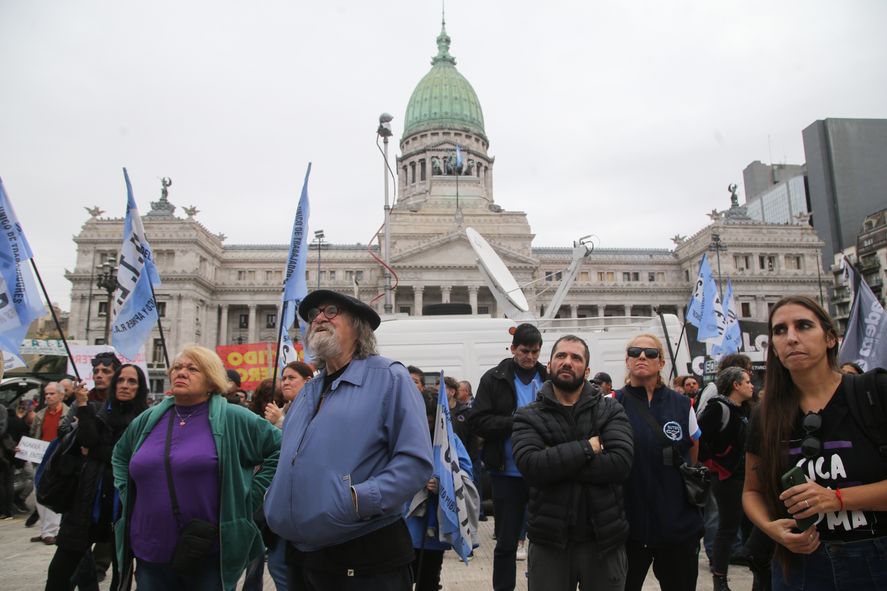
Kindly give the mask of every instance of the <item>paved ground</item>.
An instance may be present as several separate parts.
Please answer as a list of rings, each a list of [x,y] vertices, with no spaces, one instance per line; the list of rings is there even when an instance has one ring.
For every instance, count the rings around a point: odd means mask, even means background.
[[[47,546],[41,543],[30,543],[29,538],[39,533],[33,528],[24,528],[24,516],[8,521],[0,521],[0,561],[2,576],[2,590],[7,591],[40,591],[44,590],[46,570],[54,552],[54,546]],[[489,591],[492,574],[492,552],[495,543],[492,539],[493,519],[481,524],[481,545],[475,552],[475,557],[466,567],[452,552],[448,552],[443,562],[442,581],[444,591]],[[730,582],[732,591],[747,591],[751,589],[752,579],[748,569],[740,567],[731,567]],[[707,563],[702,553],[698,591],[710,591],[712,586]],[[527,590],[526,579],[521,575],[525,572],[526,561],[517,562],[519,575],[517,590]],[[643,589],[652,591],[660,588],[651,572]],[[266,573],[265,589],[274,590],[273,583]],[[102,591],[107,591],[109,580],[101,586]]]

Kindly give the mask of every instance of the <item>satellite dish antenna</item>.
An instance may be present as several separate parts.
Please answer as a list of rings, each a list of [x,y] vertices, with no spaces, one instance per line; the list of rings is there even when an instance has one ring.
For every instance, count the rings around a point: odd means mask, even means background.
[[[517,282],[502,260],[485,239],[471,227],[467,227],[465,231],[469,241],[477,257],[478,267],[498,305],[508,318],[519,320],[532,319],[528,302]]]

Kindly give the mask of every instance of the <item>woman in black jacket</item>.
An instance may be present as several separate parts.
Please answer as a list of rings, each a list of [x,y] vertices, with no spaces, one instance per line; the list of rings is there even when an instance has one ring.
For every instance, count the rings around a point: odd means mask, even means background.
[[[87,459],[80,473],[77,492],[71,509],[63,514],[57,541],[57,550],[50,564],[47,578],[46,591],[66,591],[72,588],[71,579],[75,572],[84,573],[79,582],[82,587],[95,582],[95,568],[88,556],[92,544],[99,542],[114,542],[112,524],[119,511],[119,500],[113,485],[111,458],[114,445],[132,420],[147,408],[148,387],[146,377],[140,368],[131,364],[121,366],[113,376],[109,389],[113,394],[106,403],[88,403],[88,390],[82,386],[76,391],[77,443]],[[116,559],[113,564],[113,574],[110,590],[116,591],[119,577]]]

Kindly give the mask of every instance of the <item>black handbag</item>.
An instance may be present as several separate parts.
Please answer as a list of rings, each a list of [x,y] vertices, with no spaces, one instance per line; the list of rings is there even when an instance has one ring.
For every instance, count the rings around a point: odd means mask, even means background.
[[[218,527],[214,524],[204,520],[194,518],[182,527],[182,518],[177,500],[173,481],[170,458],[170,449],[174,418],[171,408],[165,444],[165,466],[168,488],[174,516],[179,528],[179,538],[176,544],[170,564],[171,569],[181,575],[189,575],[204,566],[203,560],[211,554],[218,539]]]
[[[662,445],[663,455],[663,461],[666,465],[675,466],[681,474],[688,502],[692,505],[701,508],[705,507],[707,494],[711,484],[711,477],[709,469],[702,465],[691,466],[686,463],[681,455],[669,439],[662,433],[662,427],[643,403],[625,391],[622,399],[628,399],[652,428],[653,432],[657,434]]]

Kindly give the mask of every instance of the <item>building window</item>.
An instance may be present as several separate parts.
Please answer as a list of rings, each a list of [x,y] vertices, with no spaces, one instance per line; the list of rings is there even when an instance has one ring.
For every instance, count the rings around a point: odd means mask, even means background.
[[[256,272],[253,270],[249,270],[247,274],[248,280],[251,281],[255,281],[256,277]]]
[[[336,271],[334,270],[330,270],[329,273],[329,278],[330,282],[332,282],[336,280]]]
[[[478,314],[489,314],[489,307],[487,306],[478,306],[477,311],[478,309]]]
[[[164,363],[163,346],[163,341],[159,338],[155,338],[152,342],[152,356],[151,358],[154,364],[158,366]]]
[[[156,302],[156,307],[158,315],[158,317],[163,318],[167,317],[166,316],[166,302],[158,301],[160,302]]]
[[[580,274],[580,281],[583,282],[588,282],[589,280],[589,272],[585,271],[581,271]]]
[[[249,315],[247,314],[240,314],[239,317],[239,328],[244,329],[250,328],[249,327]]]
[[[635,282],[639,281],[639,272],[623,272],[623,282]]]
[[[791,270],[803,270],[803,257],[800,255],[785,255],[785,265],[786,269]]]
[[[102,337],[98,338],[96,338],[94,342],[95,345],[105,345],[106,343],[105,339]]]
[[[426,181],[426,161],[423,159],[419,161],[420,177],[420,181]]]
[[[272,329],[276,327],[276,320],[277,316],[276,313],[270,313],[266,315],[266,328]]]
[[[237,273],[237,279],[238,281],[242,281],[246,280],[247,275],[245,270],[238,270]]]
[[[751,257],[748,255],[734,255],[734,264],[737,270],[740,271],[751,270]]]
[[[743,318],[747,318],[751,317],[751,306],[750,302],[741,302],[741,315]]]
[[[648,275],[648,281],[650,282],[654,282],[656,279],[656,274],[653,272],[649,272]]]
[[[364,273],[362,270],[359,270],[355,271],[355,279],[358,281],[363,281],[364,277]]]
[[[269,283],[273,281],[274,273],[272,270],[266,270],[265,273],[265,281]]]
[[[656,280],[660,282],[664,282],[665,280],[665,273],[663,272],[656,272]]]
[[[546,271],[545,274],[545,281],[547,281],[549,282],[553,281],[554,274],[550,271]]]
[[[411,310],[410,306],[400,306],[398,310],[399,310],[399,313],[405,314],[409,315]]]
[[[106,301],[100,301],[98,304],[98,315],[99,317],[103,317],[107,316],[108,312],[108,302]]]
[[[411,162],[409,165],[410,169],[410,183],[415,183],[416,181],[416,166],[415,162]]]
[[[775,256],[771,255],[759,255],[759,267],[761,271],[767,271],[771,272],[775,270],[776,265]]]

